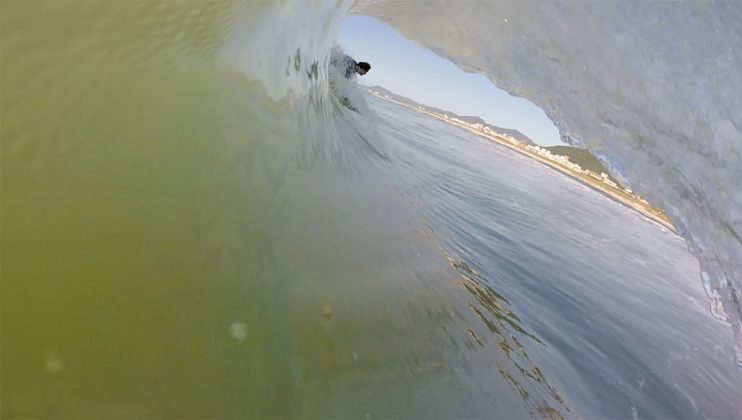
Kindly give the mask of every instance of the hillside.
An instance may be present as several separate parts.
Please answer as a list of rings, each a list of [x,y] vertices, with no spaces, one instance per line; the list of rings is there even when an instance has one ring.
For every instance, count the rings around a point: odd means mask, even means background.
[[[545,147],[545,149],[549,150],[552,154],[566,156],[568,157],[570,161],[579,165],[583,168],[599,174],[602,172],[608,174],[608,171],[600,160],[595,157],[589,150],[571,146],[563,146],[558,146]]]
[[[523,143],[527,144],[536,145],[531,139],[524,134],[519,131],[515,129],[505,128],[490,124],[486,122],[479,117],[473,116],[457,116],[457,118],[470,123],[480,123],[484,125],[488,126],[494,131],[503,134],[509,135]]]

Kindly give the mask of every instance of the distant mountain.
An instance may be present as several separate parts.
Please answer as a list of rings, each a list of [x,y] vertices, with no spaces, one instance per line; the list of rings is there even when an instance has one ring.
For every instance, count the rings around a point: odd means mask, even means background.
[[[568,157],[571,162],[578,164],[581,168],[586,169],[598,174],[603,173],[609,174],[609,172],[602,162],[598,159],[588,150],[571,146],[559,146],[544,147],[555,155],[560,155]],[[614,182],[618,182],[615,179]]]
[[[457,114],[447,110],[444,110],[434,107],[423,105],[427,110],[435,113],[445,115],[457,117]]]
[[[515,129],[505,128],[493,125],[486,122],[479,117],[473,116],[458,116],[457,118],[472,124],[479,123],[490,127],[494,131],[498,133],[505,134],[509,135],[523,143],[533,145],[537,145],[531,139],[524,134],[519,131]]]
[[[380,86],[375,85],[366,87],[372,91],[377,92],[382,95],[386,95],[391,99],[416,107],[420,106],[431,112],[459,119],[472,124],[478,123],[489,127],[495,132],[509,135],[523,143],[527,144],[536,145],[530,138],[517,130],[508,128],[501,127],[488,123],[479,117],[475,116],[460,116],[453,112],[421,104],[409,98],[394,93]]]

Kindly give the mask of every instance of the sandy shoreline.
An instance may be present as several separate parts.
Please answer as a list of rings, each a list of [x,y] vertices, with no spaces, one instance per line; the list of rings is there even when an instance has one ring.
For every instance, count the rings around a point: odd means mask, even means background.
[[[490,135],[432,113],[395,100],[378,95],[370,94],[375,97],[427,115],[439,120],[466,130],[472,133],[490,140],[521,154],[525,155],[556,170],[577,180],[587,186],[638,212],[649,219],[657,223],[675,233],[678,233],[661,210],[655,208],[620,189],[612,187],[589,176],[582,173],[576,172],[555,162],[533,153],[524,147],[519,147],[510,143],[506,140],[495,135]]]

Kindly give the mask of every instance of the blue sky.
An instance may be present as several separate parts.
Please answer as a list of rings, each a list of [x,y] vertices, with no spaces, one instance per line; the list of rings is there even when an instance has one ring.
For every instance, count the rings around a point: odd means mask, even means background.
[[[407,40],[386,24],[376,19],[364,16],[348,16],[340,25],[337,36],[338,42],[344,50],[358,61],[368,61],[373,69],[365,76],[357,78],[361,84],[379,85],[424,104],[450,110],[460,115],[475,115],[492,124],[521,131],[537,143],[543,145],[562,144],[557,130],[541,109],[524,99],[515,97],[496,87],[484,75],[465,73],[450,62],[436,55],[429,50]]]

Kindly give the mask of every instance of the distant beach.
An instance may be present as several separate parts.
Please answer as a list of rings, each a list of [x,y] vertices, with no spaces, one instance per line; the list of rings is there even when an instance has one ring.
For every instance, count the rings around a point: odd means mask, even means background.
[[[533,159],[577,180],[587,186],[628,207],[675,233],[678,233],[663,211],[652,206],[644,200],[625,191],[618,187],[614,187],[585,173],[576,171],[533,152],[523,145],[517,145],[494,133],[487,133],[473,128],[438,114],[377,94],[368,92],[372,96],[427,115],[452,125],[459,127],[479,136],[486,138],[510,149]]]

